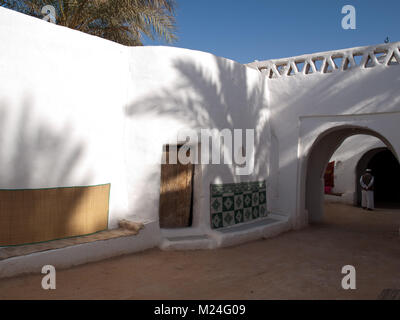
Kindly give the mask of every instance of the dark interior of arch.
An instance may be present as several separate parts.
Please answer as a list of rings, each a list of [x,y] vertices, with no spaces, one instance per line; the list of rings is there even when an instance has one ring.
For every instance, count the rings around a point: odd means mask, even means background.
[[[390,150],[384,150],[375,154],[368,163],[368,166],[372,171],[375,178],[375,198],[376,206],[383,206],[400,205],[400,165],[397,159]]]

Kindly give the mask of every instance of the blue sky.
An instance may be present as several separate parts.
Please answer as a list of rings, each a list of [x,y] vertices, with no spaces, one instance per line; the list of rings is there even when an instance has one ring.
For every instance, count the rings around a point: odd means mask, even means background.
[[[179,39],[173,46],[204,51],[245,63],[253,61],[294,56],[308,53],[383,43],[387,35],[391,42],[400,41],[400,0],[350,0],[346,1],[338,0],[275,0],[177,0],[178,4],[177,13],[178,33]],[[357,30],[344,30],[341,26],[341,21],[344,16],[341,12],[342,7],[348,4],[352,5],[356,8]],[[159,45],[163,43],[146,41],[146,45]]]

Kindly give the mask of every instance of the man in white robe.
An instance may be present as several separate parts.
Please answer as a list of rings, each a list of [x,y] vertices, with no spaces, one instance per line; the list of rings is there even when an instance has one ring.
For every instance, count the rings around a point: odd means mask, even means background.
[[[371,169],[367,169],[365,174],[361,176],[360,180],[360,184],[362,189],[362,208],[365,209],[370,210],[370,211],[374,210],[374,177],[371,173],[372,171]]]

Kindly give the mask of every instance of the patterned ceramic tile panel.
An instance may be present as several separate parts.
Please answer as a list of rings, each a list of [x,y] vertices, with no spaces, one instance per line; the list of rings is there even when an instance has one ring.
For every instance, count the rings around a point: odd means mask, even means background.
[[[217,185],[211,184],[210,189],[210,194],[211,228],[216,229],[226,227],[249,221],[267,216],[266,201],[266,181],[261,181],[259,182],[248,182],[232,184],[219,184]]]

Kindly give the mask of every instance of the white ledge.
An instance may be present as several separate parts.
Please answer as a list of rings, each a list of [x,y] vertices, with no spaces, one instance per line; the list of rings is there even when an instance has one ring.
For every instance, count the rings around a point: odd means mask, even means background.
[[[262,61],[257,61],[247,64],[248,67],[259,70],[263,74],[272,79],[293,76],[300,74],[306,75],[315,73],[324,74],[348,70],[349,69],[359,68],[364,69],[379,66],[400,65],[400,41],[395,43],[383,44],[373,46],[361,47],[316,53],[287,58],[277,59]],[[359,56],[359,62],[357,59]]]

